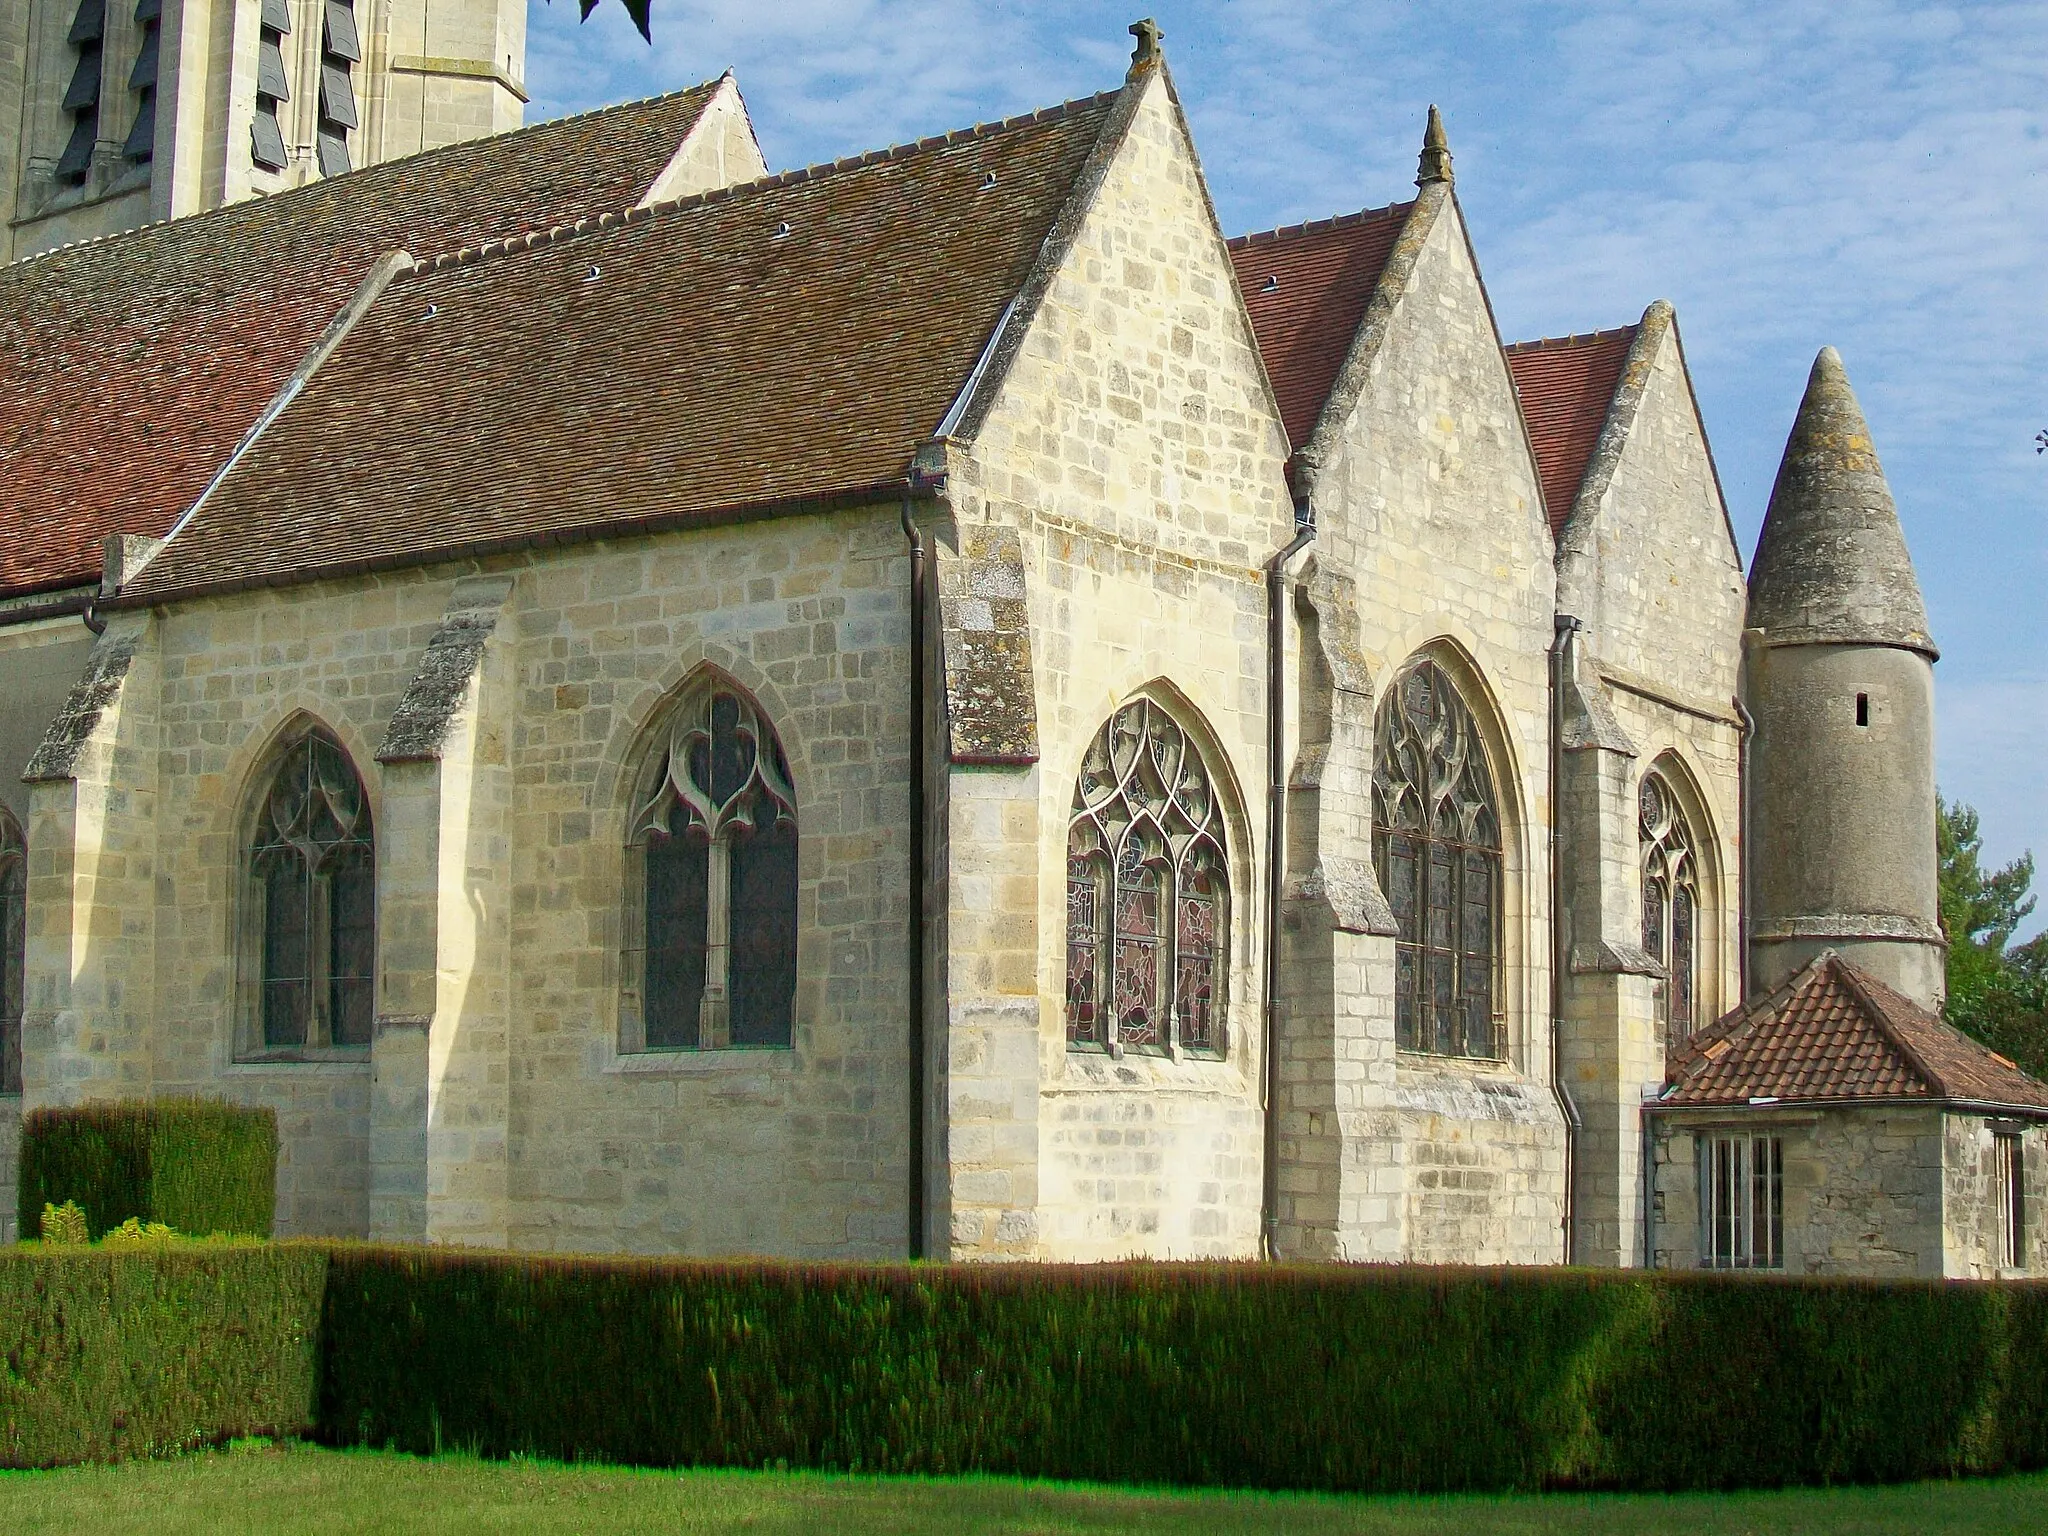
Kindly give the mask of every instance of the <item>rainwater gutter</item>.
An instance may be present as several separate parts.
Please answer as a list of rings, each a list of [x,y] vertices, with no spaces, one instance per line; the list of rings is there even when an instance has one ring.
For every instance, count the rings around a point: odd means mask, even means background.
[[[1563,1071],[1564,983],[1568,959],[1564,928],[1561,817],[1562,809],[1564,677],[1573,637],[1584,628],[1581,619],[1560,612],[1555,618],[1555,635],[1550,657],[1549,848],[1551,1014],[1549,1052],[1551,1089],[1564,1123],[1562,1254],[1565,1265],[1573,1264],[1576,1256],[1576,1181],[1579,1138],[1583,1122],[1567,1085]]]

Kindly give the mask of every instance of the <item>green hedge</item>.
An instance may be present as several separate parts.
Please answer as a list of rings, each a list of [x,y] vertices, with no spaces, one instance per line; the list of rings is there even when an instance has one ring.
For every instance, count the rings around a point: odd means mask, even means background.
[[[790,1465],[917,1473],[980,1471],[1058,1478],[1323,1489],[1708,1488],[1889,1480],[2048,1466],[2048,1286],[1838,1282],[1575,1272],[1213,1266],[844,1268],[543,1259],[347,1246],[334,1249],[324,1309],[320,1435],[331,1442],[653,1464]]]
[[[318,1318],[328,1257],[313,1246],[222,1242],[152,1244],[148,1249],[23,1246],[0,1251],[0,1465],[38,1467],[172,1451],[254,1433],[305,1433],[311,1429],[317,1376]]]
[[[193,1099],[167,1099],[147,1102],[110,1102],[30,1111],[22,1125],[18,1199],[21,1236],[37,1236],[43,1205],[75,1201],[84,1209],[94,1238],[132,1217],[196,1235],[219,1233],[268,1236],[273,1226],[278,1138],[275,1111]]]

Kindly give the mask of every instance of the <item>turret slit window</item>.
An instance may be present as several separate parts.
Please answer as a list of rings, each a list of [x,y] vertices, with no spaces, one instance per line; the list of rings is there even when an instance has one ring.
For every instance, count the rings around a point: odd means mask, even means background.
[[[1072,804],[1068,843],[1066,1029],[1070,1049],[1223,1054],[1227,1046],[1227,967],[1230,897],[1224,824],[1213,777],[1194,742],[1159,704],[1144,698],[1123,706],[1099,732],[1084,757]]]
[[[139,31],[136,59],[128,80],[129,91],[136,97],[135,113],[122,153],[125,160],[139,165],[153,160],[156,90],[158,81],[162,0],[138,0],[134,15]]]
[[[289,159],[278,114],[278,106],[291,98],[282,49],[282,39],[292,31],[288,0],[261,0],[255,113],[252,124],[251,153],[255,166],[282,172]]]
[[[352,0],[324,0],[321,76],[316,144],[317,163],[323,176],[341,175],[352,168],[347,135],[360,126],[352,79],[352,66],[363,58]]]
[[[0,1095],[18,1095],[22,1090],[21,1020],[24,1006],[26,846],[19,826],[10,812],[0,806]]]
[[[105,0],[81,0],[65,39],[75,53],[73,72],[60,106],[71,122],[69,137],[54,169],[57,181],[71,185],[82,185],[88,177],[99,132],[101,84],[105,30]]]
[[[1499,1058],[1505,1046],[1498,1007],[1503,863],[1501,825],[1494,787],[1474,717],[1442,666],[1425,658],[1400,675],[1377,712],[1374,787],[1374,866],[1396,917],[1396,1040],[1401,1048],[1459,1057]]]
[[[375,963],[375,856],[371,814],[363,784],[341,746],[316,731],[299,739],[281,758],[258,814],[249,860],[250,897],[258,939],[256,1008],[262,1049],[270,1051],[368,1046],[372,1037]]]
[[[1641,780],[1638,805],[1642,880],[1642,927],[1644,951],[1666,968],[1666,979],[1659,987],[1659,1012],[1670,1042],[1682,1040],[1695,1027],[1698,960],[1698,855],[1693,829],[1664,775],[1652,769]]]
[[[630,843],[626,996],[621,1045],[627,1051],[791,1046],[797,968],[798,839],[795,795],[780,741],[753,700],[723,678],[703,682],[686,693],[674,711],[638,799]]]

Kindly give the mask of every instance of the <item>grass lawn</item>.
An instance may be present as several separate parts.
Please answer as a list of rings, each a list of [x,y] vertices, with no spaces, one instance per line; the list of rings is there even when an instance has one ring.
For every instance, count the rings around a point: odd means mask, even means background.
[[[1867,1536],[2048,1531],[2048,1476],[1870,1489],[1672,1497],[1606,1496],[1379,1498],[1119,1490],[977,1478],[945,1481],[717,1471],[669,1472],[404,1456],[262,1445],[155,1462],[0,1475],[0,1530],[120,1533],[333,1532],[989,1532],[1012,1533],[1177,1532],[1372,1533],[1377,1536],[1518,1536],[1537,1533],[1820,1533]]]

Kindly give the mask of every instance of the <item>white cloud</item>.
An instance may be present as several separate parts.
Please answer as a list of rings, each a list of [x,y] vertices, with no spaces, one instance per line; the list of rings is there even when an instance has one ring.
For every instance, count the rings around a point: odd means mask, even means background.
[[[1937,696],[1939,777],[1945,797],[1972,805],[1980,813],[1986,857],[1995,866],[2030,851],[2037,855],[2044,877],[2048,877],[2048,796],[2041,765],[2048,760],[2048,676],[1978,683],[1942,677]],[[2036,913],[2021,937],[2048,928],[2048,909]],[[2037,892],[2048,898],[2043,880],[2037,880]]]

